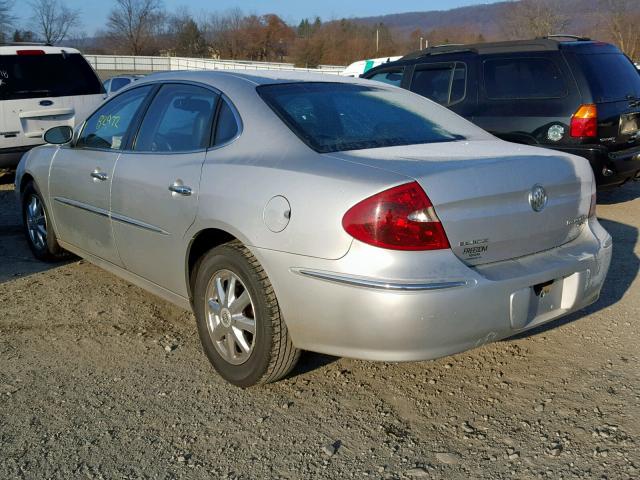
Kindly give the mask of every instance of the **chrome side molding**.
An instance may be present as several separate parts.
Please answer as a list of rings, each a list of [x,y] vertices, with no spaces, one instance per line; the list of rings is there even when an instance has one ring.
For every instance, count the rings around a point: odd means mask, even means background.
[[[74,200],[61,197],[53,197],[56,202],[77,208],[102,216],[110,218],[115,221],[128,224],[160,234],[165,235],[169,235],[169,233],[158,227],[126,216],[111,212],[107,210],[96,207],[80,202]]]
[[[462,280],[439,282],[409,282],[389,281],[355,276],[339,273],[298,268],[289,269],[294,273],[335,283],[345,284],[353,286],[392,291],[406,292],[417,291],[439,290],[464,287],[475,284],[475,280]]]

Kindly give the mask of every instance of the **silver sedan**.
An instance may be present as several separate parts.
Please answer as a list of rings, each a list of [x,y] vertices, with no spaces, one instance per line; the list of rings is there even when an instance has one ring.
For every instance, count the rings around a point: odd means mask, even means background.
[[[437,358],[516,334],[587,306],[597,299],[610,264],[612,239],[595,218],[595,188],[590,165],[580,157],[501,141],[444,108],[405,90],[364,80],[289,73],[179,72],[147,76],[106,101],[74,132],[58,126],[45,134],[48,145],[34,149],[23,157],[15,180],[29,244],[36,257],[52,261],[70,251],[194,313],[204,352],[220,375],[235,385],[248,386],[281,379],[294,367],[301,350],[380,361],[410,361]]]

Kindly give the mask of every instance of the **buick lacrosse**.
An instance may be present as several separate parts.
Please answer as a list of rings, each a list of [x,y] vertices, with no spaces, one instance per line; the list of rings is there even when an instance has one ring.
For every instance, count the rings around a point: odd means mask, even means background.
[[[589,163],[581,157],[501,141],[439,105],[405,90],[365,80],[283,72],[177,72],[147,76],[107,100],[74,131],[60,126],[45,132],[46,145],[29,151],[21,162],[15,180],[29,244],[37,259],[54,260],[68,250],[182,307],[193,310],[204,352],[222,378],[242,387],[278,380],[292,370],[302,350],[379,361],[417,361],[448,355],[510,336],[582,308],[597,300],[611,260],[612,239],[595,218],[595,184]]]

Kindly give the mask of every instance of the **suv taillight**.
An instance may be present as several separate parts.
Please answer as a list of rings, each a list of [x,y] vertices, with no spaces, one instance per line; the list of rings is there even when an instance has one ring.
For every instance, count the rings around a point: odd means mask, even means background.
[[[593,104],[582,104],[571,118],[570,129],[570,133],[571,137],[597,137],[597,107]]]
[[[345,231],[358,240],[373,246],[389,249],[400,250],[433,250],[450,248],[446,234],[429,198],[417,182],[411,182],[381,192],[360,202],[349,209],[343,217],[342,224]]]

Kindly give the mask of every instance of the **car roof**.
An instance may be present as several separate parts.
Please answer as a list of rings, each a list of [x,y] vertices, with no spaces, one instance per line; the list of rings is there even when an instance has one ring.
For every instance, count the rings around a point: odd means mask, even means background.
[[[147,82],[168,81],[193,81],[212,85],[223,90],[225,86],[249,86],[253,88],[260,85],[279,84],[305,82],[322,82],[345,83],[366,84],[370,85],[370,81],[351,77],[343,77],[338,75],[318,73],[306,71],[286,71],[262,70],[256,71],[236,70],[211,70],[189,71],[185,70],[150,74],[136,82],[137,86]]]
[[[16,43],[14,44],[0,44],[0,55],[17,55],[17,52],[21,50],[40,50],[47,54],[62,54],[60,53],[75,54],[80,53],[77,49],[65,47],[51,46],[51,45],[32,43]]]
[[[577,50],[586,52],[595,50],[603,52],[618,52],[619,50],[614,46],[605,42],[593,41],[587,38],[581,37],[559,35],[536,39],[466,44],[452,44],[440,45],[413,52],[403,57],[398,61],[414,60],[420,58],[445,54],[467,52],[480,55],[487,54],[512,53],[540,51]]]

